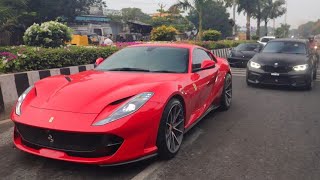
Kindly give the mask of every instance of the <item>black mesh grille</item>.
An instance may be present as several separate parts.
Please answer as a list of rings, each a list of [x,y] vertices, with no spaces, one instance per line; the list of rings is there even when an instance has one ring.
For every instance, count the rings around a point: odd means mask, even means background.
[[[36,149],[47,148],[66,152],[68,155],[80,157],[99,157],[111,155],[116,152],[122,143],[123,139],[119,137],[113,135],[97,134],[89,134],[79,133],[65,132],[34,127],[21,124],[16,124],[16,128],[18,132],[21,136],[23,144],[31,148]]]
[[[262,69],[266,72],[273,73],[287,73],[291,71],[291,68],[286,66],[279,66],[277,67],[266,65],[262,67],[264,68]]]

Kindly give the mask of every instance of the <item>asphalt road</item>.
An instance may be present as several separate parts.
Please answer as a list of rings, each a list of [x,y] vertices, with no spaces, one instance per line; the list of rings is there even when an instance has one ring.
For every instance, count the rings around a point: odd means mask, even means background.
[[[12,124],[8,123],[0,125],[0,179],[121,179],[168,179],[172,180],[179,179],[191,180],[202,179],[216,179],[220,180],[227,179],[233,180],[244,179],[262,180],[266,179],[287,180],[316,180],[320,179],[320,81],[316,82],[314,90],[306,91],[278,88],[257,88],[247,87],[242,70],[234,70],[234,96],[232,108],[227,112],[216,112],[210,114],[186,135],[183,146],[177,157],[169,161],[161,161],[155,158],[147,161],[119,167],[99,167],[75,164],[41,158],[21,152],[14,148],[11,140]]]

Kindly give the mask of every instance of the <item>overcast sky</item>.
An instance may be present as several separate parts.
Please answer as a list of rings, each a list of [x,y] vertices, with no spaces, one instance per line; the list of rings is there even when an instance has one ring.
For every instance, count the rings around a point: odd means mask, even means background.
[[[288,0],[288,22],[292,27],[296,27],[301,24],[311,20],[314,21],[320,18],[320,0]],[[155,12],[159,8],[158,4],[161,3],[167,5],[166,9],[176,2],[176,0],[105,0],[109,9],[120,9],[128,7],[136,7],[141,8],[144,12],[149,14]],[[245,19],[242,13],[237,17],[239,25],[245,25]],[[276,20],[276,25],[279,25],[280,23],[284,23],[284,16]],[[252,23],[256,24],[254,20],[252,20]]]

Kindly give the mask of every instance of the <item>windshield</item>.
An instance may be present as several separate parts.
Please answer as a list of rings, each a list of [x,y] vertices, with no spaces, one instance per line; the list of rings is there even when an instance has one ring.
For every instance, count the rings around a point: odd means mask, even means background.
[[[294,54],[305,54],[307,53],[306,46],[304,43],[294,42],[269,42],[265,47],[262,52],[267,53],[277,53]]]
[[[95,69],[101,70],[114,71],[112,70],[125,71],[140,71],[161,72],[186,73],[188,69],[189,50],[184,48],[160,47],[129,47],[121,50],[108,58],[100,65]]]
[[[240,51],[253,51],[260,46],[257,44],[242,44],[238,45],[235,49],[235,50]]]

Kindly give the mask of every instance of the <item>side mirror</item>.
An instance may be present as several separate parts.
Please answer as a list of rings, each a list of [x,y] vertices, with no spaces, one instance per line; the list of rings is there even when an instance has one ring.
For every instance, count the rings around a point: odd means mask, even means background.
[[[216,61],[210,60],[204,60],[201,64],[201,69],[205,69],[214,68],[216,63],[214,62]]]
[[[94,66],[95,67],[96,67],[101,64],[104,60],[104,58],[98,58],[95,63]]]

